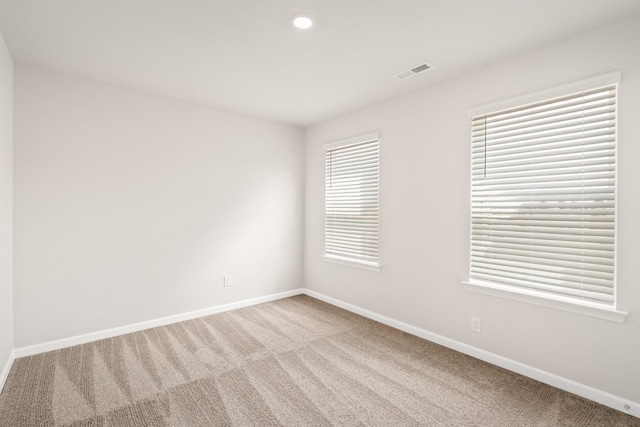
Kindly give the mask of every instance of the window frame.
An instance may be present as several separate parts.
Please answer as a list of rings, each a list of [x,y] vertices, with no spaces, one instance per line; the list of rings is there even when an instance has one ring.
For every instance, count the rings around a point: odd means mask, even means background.
[[[628,313],[618,310],[617,282],[613,284],[614,304],[602,304],[569,297],[565,297],[507,284],[492,283],[470,278],[463,282],[465,289],[470,291],[562,310],[622,323]],[[519,107],[605,86],[616,85],[616,101],[618,96],[618,86],[621,79],[620,71],[616,71],[594,77],[580,80],[570,83],[512,98],[484,105],[468,110],[468,117],[471,118],[513,108]],[[614,235],[617,235],[617,210],[618,194],[616,181],[615,195],[614,222]],[[469,275],[471,271],[471,226],[469,232]],[[614,239],[614,268],[617,268],[617,239]],[[616,116],[616,142],[615,157],[618,153],[617,136],[618,118]],[[472,186],[473,176],[470,174],[470,190]],[[471,223],[471,206],[470,208],[470,225]],[[616,180],[618,175],[616,171]]]
[[[324,225],[323,252],[321,256],[323,260],[328,262],[351,266],[371,271],[379,272],[381,270],[380,259],[380,246],[379,242],[380,220],[380,188],[379,184],[380,176],[380,136],[378,132],[371,133],[351,138],[325,143],[323,147],[324,157],[324,170],[325,174],[324,185]],[[377,164],[378,168],[377,181],[377,199],[376,203],[377,211],[377,223],[375,229],[377,234],[376,251],[376,260],[365,260],[354,258],[336,253],[328,253],[327,248],[327,222],[328,217],[327,204],[328,199],[327,186],[327,172],[328,168],[327,157],[327,152],[331,150],[335,150],[340,148],[373,142],[377,142]]]

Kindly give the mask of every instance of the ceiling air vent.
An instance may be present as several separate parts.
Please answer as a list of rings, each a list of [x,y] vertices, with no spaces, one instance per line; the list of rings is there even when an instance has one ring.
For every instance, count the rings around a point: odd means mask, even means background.
[[[431,68],[432,68],[432,64],[424,63],[409,69],[401,72],[394,75],[393,77],[398,80],[404,80],[410,77],[414,76]]]

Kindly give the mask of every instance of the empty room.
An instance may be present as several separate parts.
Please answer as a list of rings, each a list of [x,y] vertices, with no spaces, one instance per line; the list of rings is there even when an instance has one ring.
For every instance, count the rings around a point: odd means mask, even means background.
[[[0,0],[0,426],[640,426],[640,166],[640,2],[636,0],[179,0]]]

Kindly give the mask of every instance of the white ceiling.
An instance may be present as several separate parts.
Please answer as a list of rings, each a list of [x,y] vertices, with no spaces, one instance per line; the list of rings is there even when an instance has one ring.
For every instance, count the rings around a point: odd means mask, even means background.
[[[287,123],[304,126],[316,123],[393,96],[402,94],[522,51],[545,45],[640,13],[640,0],[0,0],[0,29],[15,61],[39,66]],[[307,12],[317,19],[317,29],[307,32],[295,32],[288,19],[297,12]],[[433,63],[434,69],[401,82],[394,80],[392,75],[425,62]]]

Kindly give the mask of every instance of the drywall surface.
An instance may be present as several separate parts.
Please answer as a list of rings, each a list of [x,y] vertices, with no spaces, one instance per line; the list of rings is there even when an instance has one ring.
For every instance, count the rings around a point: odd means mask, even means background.
[[[113,86],[105,85],[28,66],[15,65],[15,346],[21,347],[198,310],[299,288],[302,282],[304,146],[299,128]],[[223,275],[231,275],[231,287],[223,287]]]
[[[539,50],[511,58],[483,69],[312,127],[306,130],[305,286],[309,289],[389,317],[635,402],[640,402],[640,338],[640,257],[640,169],[637,165],[640,152],[640,20],[636,18]],[[469,275],[470,120],[466,113],[471,108],[616,70],[622,73],[619,95],[617,254],[617,285],[619,309],[630,313],[623,324],[558,310],[466,291],[461,283]],[[322,261],[323,241],[324,143],[375,131],[380,132],[381,142],[381,218],[380,253],[382,270],[378,273]],[[479,334],[470,331],[470,316],[480,317],[483,330]]]
[[[13,61],[0,33],[0,376],[13,349],[13,196]]]

